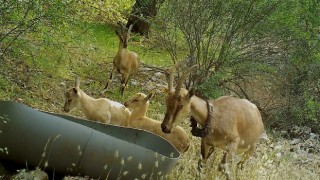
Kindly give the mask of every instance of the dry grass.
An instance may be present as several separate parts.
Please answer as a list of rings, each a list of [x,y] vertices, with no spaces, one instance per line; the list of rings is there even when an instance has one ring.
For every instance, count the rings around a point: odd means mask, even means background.
[[[62,88],[58,85],[63,81],[66,81],[68,85],[73,84],[74,76],[78,75],[82,82],[81,86],[85,92],[94,97],[101,97],[100,91],[102,90],[109,75],[110,63],[116,51],[118,42],[114,43],[115,35],[109,34],[111,38],[101,37],[106,38],[105,42],[100,41],[95,44],[88,43],[88,48],[93,47],[99,47],[85,56],[77,52],[61,62],[62,64],[56,66],[54,70],[46,71],[46,67],[32,67],[28,61],[7,60],[0,69],[0,100],[9,100],[21,102],[37,109],[58,113],[63,113],[62,110],[64,100]],[[244,166],[244,169],[238,172],[237,179],[282,179],[319,179],[320,169],[320,161],[319,154],[310,154],[303,152],[291,151],[290,141],[280,138],[276,138],[270,135],[271,139],[269,141],[260,143],[257,150]],[[217,170],[218,165],[222,157],[222,152],[217,149],[215,153],[211,155],[204,169],[201,177],[198,176],[197,166],[200,155],[200,138],[192,137],[190,132],[191,145],[188,151],[182,155],[180,160],[176,166],[168,176],[168,179],[180,179],[182,180],[199,178],[204,179],[225,179],[225,176]],[[152,77],[154,72],[141,72],[135,77],[138,84],[129,86],[122,98],[120,95],[117,83],[111,84],[110,91],[104,95],[113,100],[123,102],[137,92],[141,91],[145,93],[150,93],[144,87],[143,83]],[[141,47],[132,48],[140,54],[144,62],[150,64],[168,64],[168,56],[155,49],[149,51],[146,47]],[[160,93],[154,99],[151,103],[148,115],[152,118],[160,120],[163,116],[165,110],[164,99],[164,95]],[[71,115],[83,117],[83,114],[78,110],[74,110]],[[182,126],[190,133],[189,123],[185,122]],[[235,163],[239,160],[239,156],[234,158]],[[231,171],[235,169],[233,164]]]
[[[267,141],[261,142],[258,146],[253,156],[245,163],[244,168],[236,173],[236,163],[240,161],[241,155],[234,156],[233,163],[227,164],[231,166],[231,170],[234,179],[243,179],[247,180],[250,179],[255,180],[270,179],[274,180],[301,179],[320,179],[319,175],[320,173],[320,155],[310,154],[303,152],[290,151],[292,148],[289,140],[278,138],[271,138]],[[208,160],[200,176],[197,169],[198,160],[200,159],[200,139],[190,136],[192,143],[191,147],[186,153],[182,155],[181,159],[170,175],[169,174],[168,179],[179,179],[183,180],[188,179],[227,179],[222,173],[218,171],[218,166],[223,154],[220,149],[216,149],[215,151]]]

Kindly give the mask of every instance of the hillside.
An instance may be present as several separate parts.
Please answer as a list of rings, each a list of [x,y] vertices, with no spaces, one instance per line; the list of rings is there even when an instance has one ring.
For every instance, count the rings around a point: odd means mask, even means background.
[[[146,93],[156,88],[157,93],[156,97],[151,103],[148,116],[161,121],[165,113],[164,96],[161,86],[166,86],[165,77],[155,69],[142,65],[137,74],[130,82],[123,98],[119,92],[119,76],[116,77],[106,94],[100,94],[109,76],[113,58],[118,48],[118,40],[113,31],[114,27],[98,24],[92,24],[88,30],[88,34],[75,42],[69,42],[58,50],[52,49],[39,48],[34,59],[3,59],[0,68],[0,101],[17,101],[37,109],[58,113],[64,113],[62,109],[64,102],[64,90],[59,83],[65,82],[69,87],[73,85],[75,76],[79,77],[81,82],[81,88],[89,95],[93,97],[106,97],[119,102],[123,102],[139,91]],[[238,173],[237,178],[242,179],[319,179],[320,169],[320,138],[309,129],[305,127],[297,127],[291,132],[280,132],[270,129],[266,129],[267,137],[259,145],[254,155],[245,165],[244,169]],[[182,125],[189,133],[192,144],[188,151],[182,155],[181,159],[167,179],[193,179],[197,176],[197,166],[200,155],[200,139],[192,136],[190,132],[189,122],[185,121]],[[168,54],[159,47],[155,46],[147,39],[135,36],[129,44],[129,49],[138,53],[142,62],[149,66],[168,67],[171,62]],[[216,170],[222,157],[221,150],[217,150],[209,159],[202,175],[206,179],[224,179],[223,175]],[[12,172],[8,172],[5,167],[0,167],[0,176],[9,177]],[[84,117],[80,110],[74,110],[68,115]],[[234,161],[240,160],[238,155]],[[59,55],[59,61],[55,60]]]

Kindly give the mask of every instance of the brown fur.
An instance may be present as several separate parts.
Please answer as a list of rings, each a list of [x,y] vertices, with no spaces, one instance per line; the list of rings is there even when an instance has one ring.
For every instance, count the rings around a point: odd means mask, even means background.
[[[208,134],[201,139],[201,152],[203,160],[206,161],[213,151],[214,147],[218,147],[226,152],[224,159],[230,159],[234,153],[239,153],[244,152],[244,156],[238,165],[242,165],[247,158],[252,154],[261,135],[264,129],[264,127],[260,113],[257,106],[247,100],[228,96],[224,96],[214,100],[209,101],[213,106],[213,113],[210,125],[210,130]],[[185,89],[181,89],[179,97],[169,92],[167,99],[167,110],[165,118],[162,124],[162,131],[169,133],[173,127],[173,123],[177,124],[185,119],[190,114],[202,127],[205,126],[208,113],[206,101],[194,95]],[[176,114],[175,118],[174,120],[174,114]]]
[[[152,93],[148,95],[148,96],[142,93],[137,93],[133,98],[124,103],[124,105],[128,108],[132,109],[132,113],[130,117],[130,126],[132,127],[141,129],[149,131],[154,133],[162,137],[172,143],[176,148],[179,152],[184,152],[188,149],[189,145],[189,141],[187,133],[186,133],[182,127],[178,126],[172,129],[172,133],[170,134],[166,134],[162,132],[161,127],[161,122],[158,121],[150,118],[146,117],[146,113],[148,109],[149,103],[149,99],[153,97]]]
[[[89,96],[79,88],[80,82],[76,79],[76,85],[65,92],[65,100],[64,111],[69,112],[77,107],[83,112],[87,119],[94,121],[102,122],[102,123],[118,125],[123,126],[129,126],[129,118],[131,113],[125,106],[118,102],[113,101],[106,98],[101,98],[95,99]]]
[[[107,90],[109,83],[109,81],[113,79],[114,70],[121,74],[121,93],[123,96],[124,90],[125,86],[126,87],[129,80],[130,76],[131,75],[137,71],[139,64],[139,59],[137,54],[128,50],[127,49],[127,44],[130,37],[130,30],[132,26],[130,27],[128,31],[125,31],[121,24],[120,26],[122,28],[121,31],[122,32],[116,31],[116,33],[119,38],[119,46],[118,51],[116,55],[113,60],[113,67],[111,71],[110,78],[102,92],[103,93]]]
[[[260,112],[254,104],[245,99],[240,99],[228,96],[224,96],[214,100],[209,101],[212,106],[212,114],[208,124],[207,125],[208,113],[208,106],[206,101],[194,95],[192,91],[181,88],[183,82],[192,70],[197,67],[196,65],[192,66],[186,70],[177,83],[175,91],[173,88],[173,74],[177,66],[177,64],[169,69],[167,74],[168,86],[166,104],[167,109],[165,117],[161,125],[162,131],[166,133],[170,133],[172,128],[191,115],[196,122],[203,128],[207,127],[208,129],[207,133],[201,134],[201,153],[203,161],[206,162],[216,146],[225,151],[225,153],[220,165],[220,170],[224,170],[228,180],[228,175],[225,164],[227,160],[231,158],[233,154],[243,152],[244,156],[238,165],[242,166],[244,163],[254,151],[261,135],[264,129],[264,127]],[[202,133],[207,131],[200,130]]]

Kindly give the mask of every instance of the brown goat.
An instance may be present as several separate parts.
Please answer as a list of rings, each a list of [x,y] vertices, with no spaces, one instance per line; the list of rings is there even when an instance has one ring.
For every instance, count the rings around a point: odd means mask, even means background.
[[[166,106],[167,108],[164,120],[161,125],[162,131],[169,134],[176,123],[177,125],[191,114],[191,120],[192,134],[195,136],[201,137],[201,149],[202,161],[205,163],[214,150],[214,147],[218,147],[225,151],[223,158],[220,165],[219,170],[223,170],[227,177],[229,177],[225,164],[235,153],[244,153],[242,160],[237,164],[241,167],[254,151],[261,135],[264,129],[264,127],[260,113],[257,106],[245,99],[239,99],[234,97],[226,96],[221,97],[215,100],[209,100],[207,101],[194,95],[193,91],[189,91],[181,87],[183,82],[187,76],[196,66],[191,66],[182,76],[177,83],[175,91],[172,89],[173,85],[173,74],[175,70],[175,67],[171,68],[169,73],[168,82],[169,86],[167,91]],[[196,128],[198,122],[203,129]],[[201,166],[201,162],[200,160],[199,166]]]
[[[178,126],[172,129],[172,133],[170,134],[163,133],[161,129],[161,122],[150,118],[146,117],[146,113],[148,109],[149,104],[149,100],[154,96],[153,92],[148,95],[148,96],[142,93],[138,93],[133,97],[129,100],[124,103],[124,104],[127,108],[132,109],[132,111],[129,122],[130,122],[130,127],[132,127],[149,131],[154,133],[158,135],[172,143],[178,151],[182,153],[186,151],[188,149],[189,145],[189,140],[188,135],[184,130],[182,127]]]
[[[101,98],[95,99],[89,96],[79,88],[80,82],[77,77],[75,80],[75,86],[69,89],[68,90],[64,83],[62,84],[65,88],[65,100],[64,111],[69,112],[77,107],[83,112],[87,119],[104,123],[118,125],[127,127],[129,124],[129,118],[131,113],[125,106],[118,102],[113,101],[106,98]]]
[[[127,50],[128,42],[130,38],[130,32],[132,28],[131,24],[128,30],[119,22],[118,24],[119,26],[120,31],[118,30],[115,31],[119,39],[119,46],[118,51],[116,55],[113,60],[113,67],[111,71],[110,77],[105,87],[102,92],[103,93],[107,90],[109,83],[112,79],[114,74],[114,70],[117,70],[121,75],[121,86],[120,91],[122,95],[123,95],[125,87],[126,87],[129,80],[130,76],[131,75],[137,71],[139,64],[139,59],[137,54],[133,52]]]

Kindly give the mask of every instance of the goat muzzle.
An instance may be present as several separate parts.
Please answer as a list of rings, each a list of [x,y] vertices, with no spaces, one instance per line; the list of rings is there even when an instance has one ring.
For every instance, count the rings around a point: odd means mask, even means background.
[[[128,102],[124,102],[123,106],[124,105],[126,107],[128,107]]]
[[[167,134],[171,133],[171,129],[169,128],[167,128],[169,127],[163,124],[161,124],[162,133],[163,132]]]
[[[71,111],[67,108],[65,107],[64,106],[63,111],[67,113]]]

